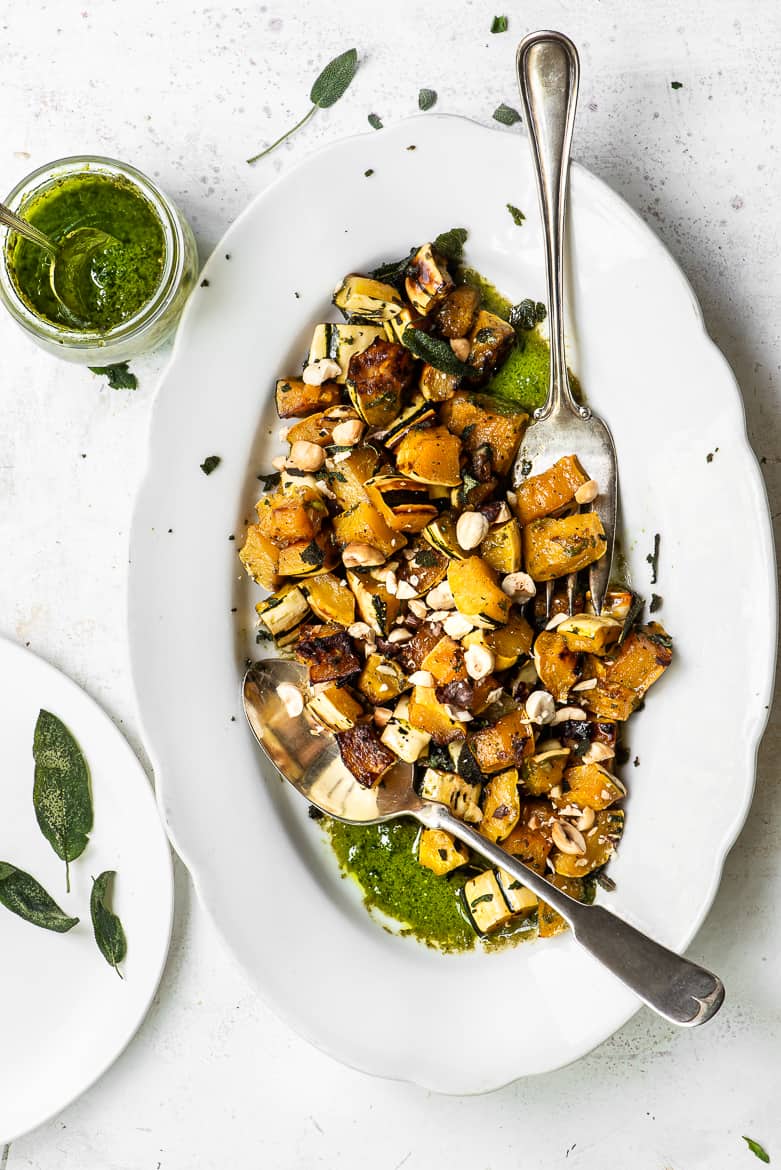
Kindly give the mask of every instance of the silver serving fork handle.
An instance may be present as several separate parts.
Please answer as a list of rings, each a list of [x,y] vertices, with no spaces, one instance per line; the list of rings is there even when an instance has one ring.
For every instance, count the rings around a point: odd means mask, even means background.
[[[594,612],[601,613],[611,573],[617,517],[618,477],[616,453],[609,427],[586,406],[578,404],[573,397],[567,371],[563,327],[563,249],[568,168],[579,81],[579,58],[574,44],[560,32],[540,31],[526,36],[517,49],[518,79],[537,181],[543,230],[548,297],[551,364],[548,395],[544,406],[537,410],[518,451],[512,473],[515,487],[530,474],[538,474],[567,454],[576,454],[600,492],[590,507],[598,513],[607,538],[605,554],[589,569],[589,585]],[[577,576],[571,573],[567,580],[568,609],[573,612]],[[553,584],[547,581],[546,614],[550,613]]]

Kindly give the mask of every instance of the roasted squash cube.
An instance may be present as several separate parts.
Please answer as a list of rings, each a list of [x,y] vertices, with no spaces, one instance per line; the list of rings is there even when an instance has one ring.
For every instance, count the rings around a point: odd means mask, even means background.
[[[503,843],[503,848],[539,873],[546,872],[546,860],[552,848],[552,840],[546,824],[551,818],[551,811],[549,806],[540,801],[521,803],[520,817],[517,825]]]
[[[278,570],[279,558],[279,549],[264,535],[260,526],[256,524],[248,526],[244,544],[239,553],[240,558],[247,572],[256,582],[269,591],[276,589],[281,580]]]
[[[567,619],[558,626],[556,631],[565,641],[570,651],[577,652],[586,652],[599,656],[604,656],[618,640],[622,631],[622,623],[610,617],[585,614],[580,614]]]
[[[358,573],[348,569],[347,582],[354,595],[361,619],[382,637],[387,637],[400,611],[400,603],[396,595],[388,592],[384,583],[373,578],[367,573]]]
[[[503,869],[496,869],[496,875],[504,897],[513,914],[525,913],[536,909],[538,904],[537,896],[524,886],[521,881]]]
[[[470,556],[460,560],[452,560],[448,567],[448,579],[458,611],[469,618],[477,626],[488,628],[499,627],[509,619],[511,601],[498,584],[496,572],[480,556]]]
[[[259,524],[265,536],[280,549],[297,542],[314,540],[322,528],[328,512],[319,492],[307,486],[303,486],[287,491],[279,490],[260,499],[256,506]]]
[[[400,473],[427,484],[454,486],[461,482],[460,460],[461,442],[445,426],[416,426],[409,430],[396,449],[397,466]]]
[[[478,803],[480,795],[480,785],[468,781],[459,774],[429,767],[424,771],[419,794],[425,799],[438,802],[447,805],[458,818],[470,823],[479,823],[483,816]]]
[[[470,333],[479,309],[480,297],[479,291],[471,285],[465,284],[455,287],[434,312],[434,320],[437,328],[443,337],[450,339],[467,338]]]
[[[400,344],[388,341],[385,337],[376,339],[368,348],[350,358],[347,381],[347,388],[352,402],[362,419],[372,427],[383,427],[393,421],[399,412],[404,391],[411,385],[416,376],[416,362],[410,351]]]
[[[464,888],[464,898],[476,929],[482,935],[498,929],[510,920],[512,915],[493,870],[488,870],[466,882]]]
[[[335,622],[345,627],[354,623],[355,599],[351,591],[345,588],[344,583],[332,573],[328,572],[311,577],[301,583],[301,588],[312,610],[322,622]]]
[[[570,759],[570,752],[568,748],[556,748],[543,751],[527,758],[524,762],[521,773],[522,782],[527,792],[534,796],[543,796],[548,794],[553,788],[561,785],[567,765]]]
[[[521,523],[525,525],[536,519],[547,516],[572,503],[578,488],[589,479],[574,455],[568,455],[558,460],[554,465],[538,475],[530,476],[521,482],[516,491],[516,512]]]
[[[333,441],[332,437],[334,428],[349,417],[356,417],[354,411],[351,415],[333,415],[327,411],[322,411],[301,419],[290,427],[287,433],[287,442],[292,444],[298,441],[304,441],[311,442],[324,447],[331,445]]]
[[[401,548],[406,542],[404,535],[393,530],[373,504],[367,500],[355,504],[346,511],[335,516],[333,520],[333,530],[336,541],[342,548],[354,542],[367,544],[377,549],[386,557]]]
[[[631,689],[640,697],[644,696],[649,688],[662,674],[672,661],[672,641],[660,624],[654,623],[635,629],[624,641],[613,663],[609,666],[606,678],[609,683],[622,685]]]
[[[583,833],[587,852],[583,855],[566,853],[556,850],[550,855],[556,874],[568,877],[583,877],[606,864],[610,859],[622,834],[624,825],[624,812],[620,809],[607,809],[596,812],[594,826]]]
[[[353,650],[350,640],[343,628],[329,624],[305,626],[294,649],[298,660],[308,666],[310,685],[349,679],[360,671],[361,663]]]
[[[449,374],[428,364],[424,364],[419,378],[419,388],[425,399],[430,402],[444,402],[454,395],[461,380],[458,375]]]
[[[418,850],[418,860],[420,865],[430,870],[441,877],[469,861],[469,855],[467,848],[446,831],[437,829],[428,829],[424,828],[420,835]]]
[[[343,732],[338,732],[335,736],[343,762],[361,785],[367,788],[373,787],[389,769],[397,763],[397,757],[381,741],[378,733],[370,723],[362,722]]]
[[[468,363],[475,373],[477,379],[480,383],[487,381],[505,360],[515,344],[515,330],[510,324],[494,314],[483,309],[478,314],[473,324],[469,339],[471,346]]]
[[[596,810],[605,809],[626,795],[626,790],[622,782],[602,765],[595,763],[569,767],[563,775],[570,789],[559,799],[559,805],[573,804],[583,808],[587,807]]]
[[[387,706],[392,703],[407,687],[406,677],[397,663],[381,654],[373,653],[367,658],[357,684],[358,688],[373,705]]]
[[[513,768],[494,775],[486,784],[483,796],[483,816],[480,826],[480,833],[491,841],[498,842],[507,838],[517,824],[520,814],[520,802],[518,790],[519,775],[517,769]]]
[[[481,772],[487,775],[520,766],[528,755],[534,754],[534,741],[530,727],[523,719],[523,713],[519,708],[503,716],[494,724],[477,732],[470,737],[469,747]]]
[[[565,640],[558,630],[542,631],[534,642],[533,653],[535,669],[543,685],[557,701],[565,702],[571,688],[578,680],[578,655],[570,651]]]
[[[380,453],[369,444],[362,443],[345,458],[340,458],[332,470],[327,472],[328,486],[335,496],[340,507],[346,511],[354,505],[368,500],[368,494],[364,485],[375,474],[380,463]]]
[[[492,525],[480,546],[480,556],[502,576],[519,571],[522,563],[522,544],[521,529],[517,519],[511,518],[508,522]]]
[[[330,534],[319,533],[313,540],[303,540],[287,545],[279,551],[279,571],[282,576],[308,577],[318,575],[334,567],[338,560],[338,555],[330,541]]]
[[[440,407],[440,417],[449,430],[461,437],[465,453],[471,456],[480,448],[486,446],[490,448],[491,466],[497,474],[506,475],[511,467],[528,422],[528,415],[523,411],[511,408],[503,409],[496,400],[487,396],[460,391]]]
[[[374,323],[381,323],[396,316],[402,310],[402,297],[393,286],[372,278],[356,274],[348,274],[335,291],[333,303],[351,318]]]
[[[636,709],[640,702],[640,698],[634,690],[621,684],[609,682],[604,679],[599,681],[596,687],[584,693],[582,697],[583,706],[599,719],[603,720],[625,722]]]
[[[413,307],[424,316],[433,309],[447,296],[454,286],[444,259],[435,253],[431,243],[425,243],[415,254],[409,262],[405,283],[406,295]]]
[[[433,648],[422,659],[419,669],[430,672],[437,684],[443,685],[460,680],[468,678],[464,658],[464,652],[460,644],[447,635],[443,635]]]
[[[436,744],[443,745],[466,737],[466,724],[453,718],[445,705],[438,701],[433,687],[415,686],[409,702],[409,721],[411,725],[429,733]]]
[[[335,382],[327,381],[319,385],[310,385],[299,379],[279,379],[276,383],[275,397],[277,410],[280,418],[284,419],[307,416],[323,411],[339,402],[341,398],[340,386]]]
[[[606,536],[597,512],[576,513],[559,519],[545,518],[533,521],[524,528],[524,558],[527,571],[535,581],[547,581],[579,570],[598,560],[606,552]]]
[[[442,581],[447,572],[448,558],[440,552],[432,548],[424,538],[418,540],[411,546],[413,555],[403,558],[397,571],[397,578],[399,582],[403,581],[413,589],[417,598],[424,595]]]
[[[286,584],[268,598],[256,605],[256,611],[260,620],[279,644],[282,636],[292,634],[310,615],[310,607],[301,588],[292,584]]]
[[[365,714],[361,703],[357,700],[348,687],[332,685],[321,690],[308,701],[307,708],[329,729],[334,732],[346,731],[355,725]]]
[[[555,873],[545,875],[550,884],[572,897],[581,902],[588,902],[594,899],[591,890],[586,888],[585,883],[578,877],[565,876]],[[547,903],[540,899],[538,912],[539,936],[545,938],[560,934],[568,929],[566,921]]]

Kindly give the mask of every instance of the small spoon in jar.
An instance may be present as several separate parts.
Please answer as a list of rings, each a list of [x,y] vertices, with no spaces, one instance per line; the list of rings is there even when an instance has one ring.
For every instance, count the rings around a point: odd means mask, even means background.
[[[446,830],[496,867],[506,871],[566,919],[576,940],[652,1009],[673,1024],[694,1027],[714,1017],[724,1000],[724,987],[719,977],[659,944],[600,905],[582,904],[555,887],[536,872],[453,814],[448,806],[422,798],[414,788],[414,766],[399,762],[372,787],[364,787],[343,764],[336,739],[306,707],[307,668],[293,660],[267,659],[254,663],[245,674],[242,687],[244,711],[256,739],[269,761],[309,802],[329,816],[349,824],[376,824],[410,815],[426,827]]]
[[[69,231],[60,243],[56,243],[48,236],[0,202],[0,223],[4,224],[33,244],[45,250],[51,257],[49,276],[52,290],[59,301],[77,323],[84,323],[90,316],[85,306],[85,295],[92,280],[92,262],[98,252],[118,243],[115,238],[98,228],[86,226]]]

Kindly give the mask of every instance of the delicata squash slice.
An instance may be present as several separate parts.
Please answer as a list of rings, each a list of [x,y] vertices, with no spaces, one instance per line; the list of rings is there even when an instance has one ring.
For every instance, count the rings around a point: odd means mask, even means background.
[[[266,594],[256,606],[261,636],[308,667],[307,711],[335,735],[343,763],[362,786],[373,787],[400,759],[414,769],[416,787],[425,799],[439,802],[578,899],[591,900],[595,875],[607,864],[623,832],[625,787],[615,765],[620,729],[673,661],[672,640],[659,623],[641,624],[642,600],[624,586],[613,585],[598,616],[585,589],[578,592],[569,615],[565,577],[605,556],[605,536],[597,513],[587,508],[597,489],[575,450],[514,487],[510,475],[529,417],[527,410],[491,395],[491,379],[519,343],[512,325],[482,300],[481,288],[428,241],[377,273],[348,273],[332,298],[344,321],[317,324],[300,372],[275,382],[279,418],[291,422],[277,480],[261,497],[239,554],[244,567]],[[565,927],[558,915],[503,870],[489,868],[447,832],[425,829],[417,836],[414,855],[430,881],[444,884],[477,934],[521,931],[549,937]],[[553,583],[552,602],[546,607],[546,582]]]

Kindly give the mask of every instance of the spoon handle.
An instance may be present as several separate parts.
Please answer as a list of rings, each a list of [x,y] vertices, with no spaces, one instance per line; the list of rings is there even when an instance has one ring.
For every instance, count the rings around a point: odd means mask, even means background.
[[[57,256],[57,247],[50,241],[48,237],[14,212],[4,204],[0,203],[0,223],[5,225],[33,243],[43,248],[52,256]]]
[[[724,986],[717,976],[656,942],[601,906],[592,906],[580,903],[552,885],[536,872],[454,816],[445,806],[431,803],[415,814],[427,826],[443,829],[468,845],[492,864],[505,870],[559,913],[568,923],[576,940],[640,998],[644,1003],[670,1022],[682,1026],[700,1025],[716,1014],[724,1000]]]
[[[547,399],[538,416],[545,417],[566,407],[578,415],[580,409],[573,399],[567,373],[563,325],[563,251],[568,169],[579,82],[579,57],[574,44],[561,33],[549,31],[533,32],[519,43],[517,54],[517,72],[521,98],[531,147],[541,212],[549,308],[549,327],[551,360],[550,381]]]

